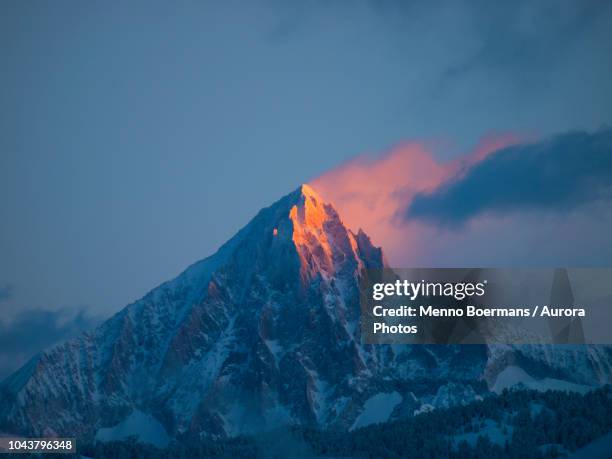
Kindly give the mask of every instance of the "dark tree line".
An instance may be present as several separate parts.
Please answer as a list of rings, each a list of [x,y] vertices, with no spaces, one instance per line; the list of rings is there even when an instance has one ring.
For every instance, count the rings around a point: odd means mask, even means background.
[[[184,438],[163,450],[137,443],[134,439],[119,442],[99,443],[81,448],[80,453],[91,457],[110,458],[262,458],[317,457],[453,459],[495,459],[500,458],[523,459],[545,459],[561,457],[587,444],[612,430],[612,389],[608,386],[583,395],[558,391],[539,392],[526,390],[505,391],[498,396],[490,396],[481,401],[464,406],[441,409],[397,421],[368,426],[351,432],[329,431],[295,427],[255,436],[244,436],[222,440],[212,441],[190,438]],[[503,444],[496,443],[480,433],[488,421],[507,435]],[[476,442],[457,441],[456,437],[468,433],[478,434]]]

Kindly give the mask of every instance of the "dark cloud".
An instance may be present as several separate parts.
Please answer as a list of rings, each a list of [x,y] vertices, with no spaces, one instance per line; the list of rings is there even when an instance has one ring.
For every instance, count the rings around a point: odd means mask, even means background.
[[[555,71],[555,66],[566,58],[560,50],[569,48],[577,41],[590,34],[602,16],[609,13],[612,4],[595,0],[582,2],[547,1],[535,2],[522,1],[509,3],[498,3],[475,1],[467,2],[466,6],[470,12],[474,33],[477,38],[474,52],[470,54],[461,62],[448,68],[443,76],[454,79],[466,73],[486,68],[491,72],[504,73],[512,77],[516,84],[533,81],[533,76],[543,76]]]
[[[86,330],[91,329],[98,323],[99,319],[88,314],[84,309],[72,308],[65,308],[57,311],[38,309],[24,310],[9,320],[0,317],[0,381],[17,369],[35,354],[54,345],[71,338]]]
[[[531,210],[567,211],[587,203],[610,197],[612,188],[612,128],[604,128],[592,134],[584,132],[573,132],[557,136],[542,142],[512,146],[495,152],[483,161],[477,164],[457,180],[442,186],[432,193],[416,195],[407,211],[407,218],[424,220],[445,224],[457,224],[483,213],[501,213]]]

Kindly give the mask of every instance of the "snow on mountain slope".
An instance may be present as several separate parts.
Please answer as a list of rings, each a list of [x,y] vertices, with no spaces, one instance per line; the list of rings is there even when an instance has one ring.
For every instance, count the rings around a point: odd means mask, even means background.
[[[593,388],[612,382],[612,347],[597,345],[563,345],[559,344],[529,345],[506,345],[497,344],[488,346],[489,359],[483,376],[492,390],[499,390],[520,383],[545,388],[573,387],[577,390],[581,388]]]
[[[519,386],[522,386],[526,388],[540,391],[555,390],[584,393],[597,387],[582,385],[552,378],[545,378],[538,380],[527,374],[524,370],[519,367],[512,366],[508,366],[499,374],[491,390],[496,393],[501,393],[504,389],[508,389]]]
[[[466,402],[486,389],[483,378],[495,378],[504,363],[525,365],[542,360],[538,350],[518,355],[516,349],[497,350],[483,346],[363,346],[360,341],[358,283],[362,268],[379,268],[385,265],[383,254],[361,230],[355,234],[346,228],[333,206],[322,201],[313,189],[305,184],[261,212],[213,255],[192,265],[174,280],[164,283],[93,330],[37,356],[0,385],[0,429],[26,435],[75,435],[89,440],[132,430],[134,419],[146,418],[149,425],[174,437],[180,435],[227,436],[270,429],[278,425],[295,424],[348,429],[360,419],[371,420],[372,403],[379,394],[394,394],[383,417],[409,415],[420,408],[420,399],[442,406]],[[589,371],[610,375],[607,356],[601,356],[599,369]],[[558,366],[595,361],[578,357],[557,362]]]
[[[170,440],[163,426],[154,418],[135,409],[127,418],[117,425],[113,427],[99,429],[96,434],[96,440],[105,441],[124,440],[130,437],[136,437],[139,441],[151,444],[158,447],[166,447]]]

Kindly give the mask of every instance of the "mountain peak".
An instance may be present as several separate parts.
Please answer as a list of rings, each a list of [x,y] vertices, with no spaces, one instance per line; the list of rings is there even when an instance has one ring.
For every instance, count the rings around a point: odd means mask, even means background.
[[[300,192],[305,196],[310,197],[318,201],[322,201],[321,197],[318,194],[310,185],[306,184],[302,184],[299,188]]]
[[[305,225],[309,227],[318,234],[324,233],[324,226],[326,222],[336,221],[342,224],[336,211],[331,204],[325,203],[315,191],[309,185],[303,184],[298,189],[300,197],[290,210],[289,217],[293,222],[294,228],[294,241],[296,236],[295,232]]]
[[[382,252],[371,245],[369,238],[356,235],[345,226],[335,208],[330,204],[325,202],[310,185],[304,184],[295,191],[300,195],[290,210],[289,215],[292,225],[292,240],[297,250],[300,261],[302,279],[306,281],[320,275],[332,277],[341,272],[356,273],[370,263],[363,258],[366,252],[374,259],[382,259]]]
[[[303,205],[306,201],[310,200],[317,203],[325,204],[325,202],[321,196],[319,195],[313,187],[307,184],[301,184],[300,186],[280,200],[277,204],[288,198],[290,205]]]

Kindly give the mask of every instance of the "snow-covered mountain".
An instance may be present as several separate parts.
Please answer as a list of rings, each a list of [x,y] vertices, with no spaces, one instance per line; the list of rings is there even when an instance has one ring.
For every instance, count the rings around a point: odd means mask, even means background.
[[[105,439],[144,427],[158,440],[182,435],[227,436],[270,429],[279,425],[298,424],[345,430],[442,406],[468,402],[486,393],[507,367],[537,368],[547,376],[592,385],[610,381],[610,351],[585,348],[561,350],[476,346],[410,346],[362,345],[360,341],[358,280],[363,268],[386,266],[383,254],[361,230],[355,234],[346,228],[333,206],[323,201],[310,186],[304,185],[261,212],[213,255],[191,266],[176,278],[157,287],[140,300],[128,306],[91,332],[39,355],[0,385],[0,430],[27,435],[58,435]]]

